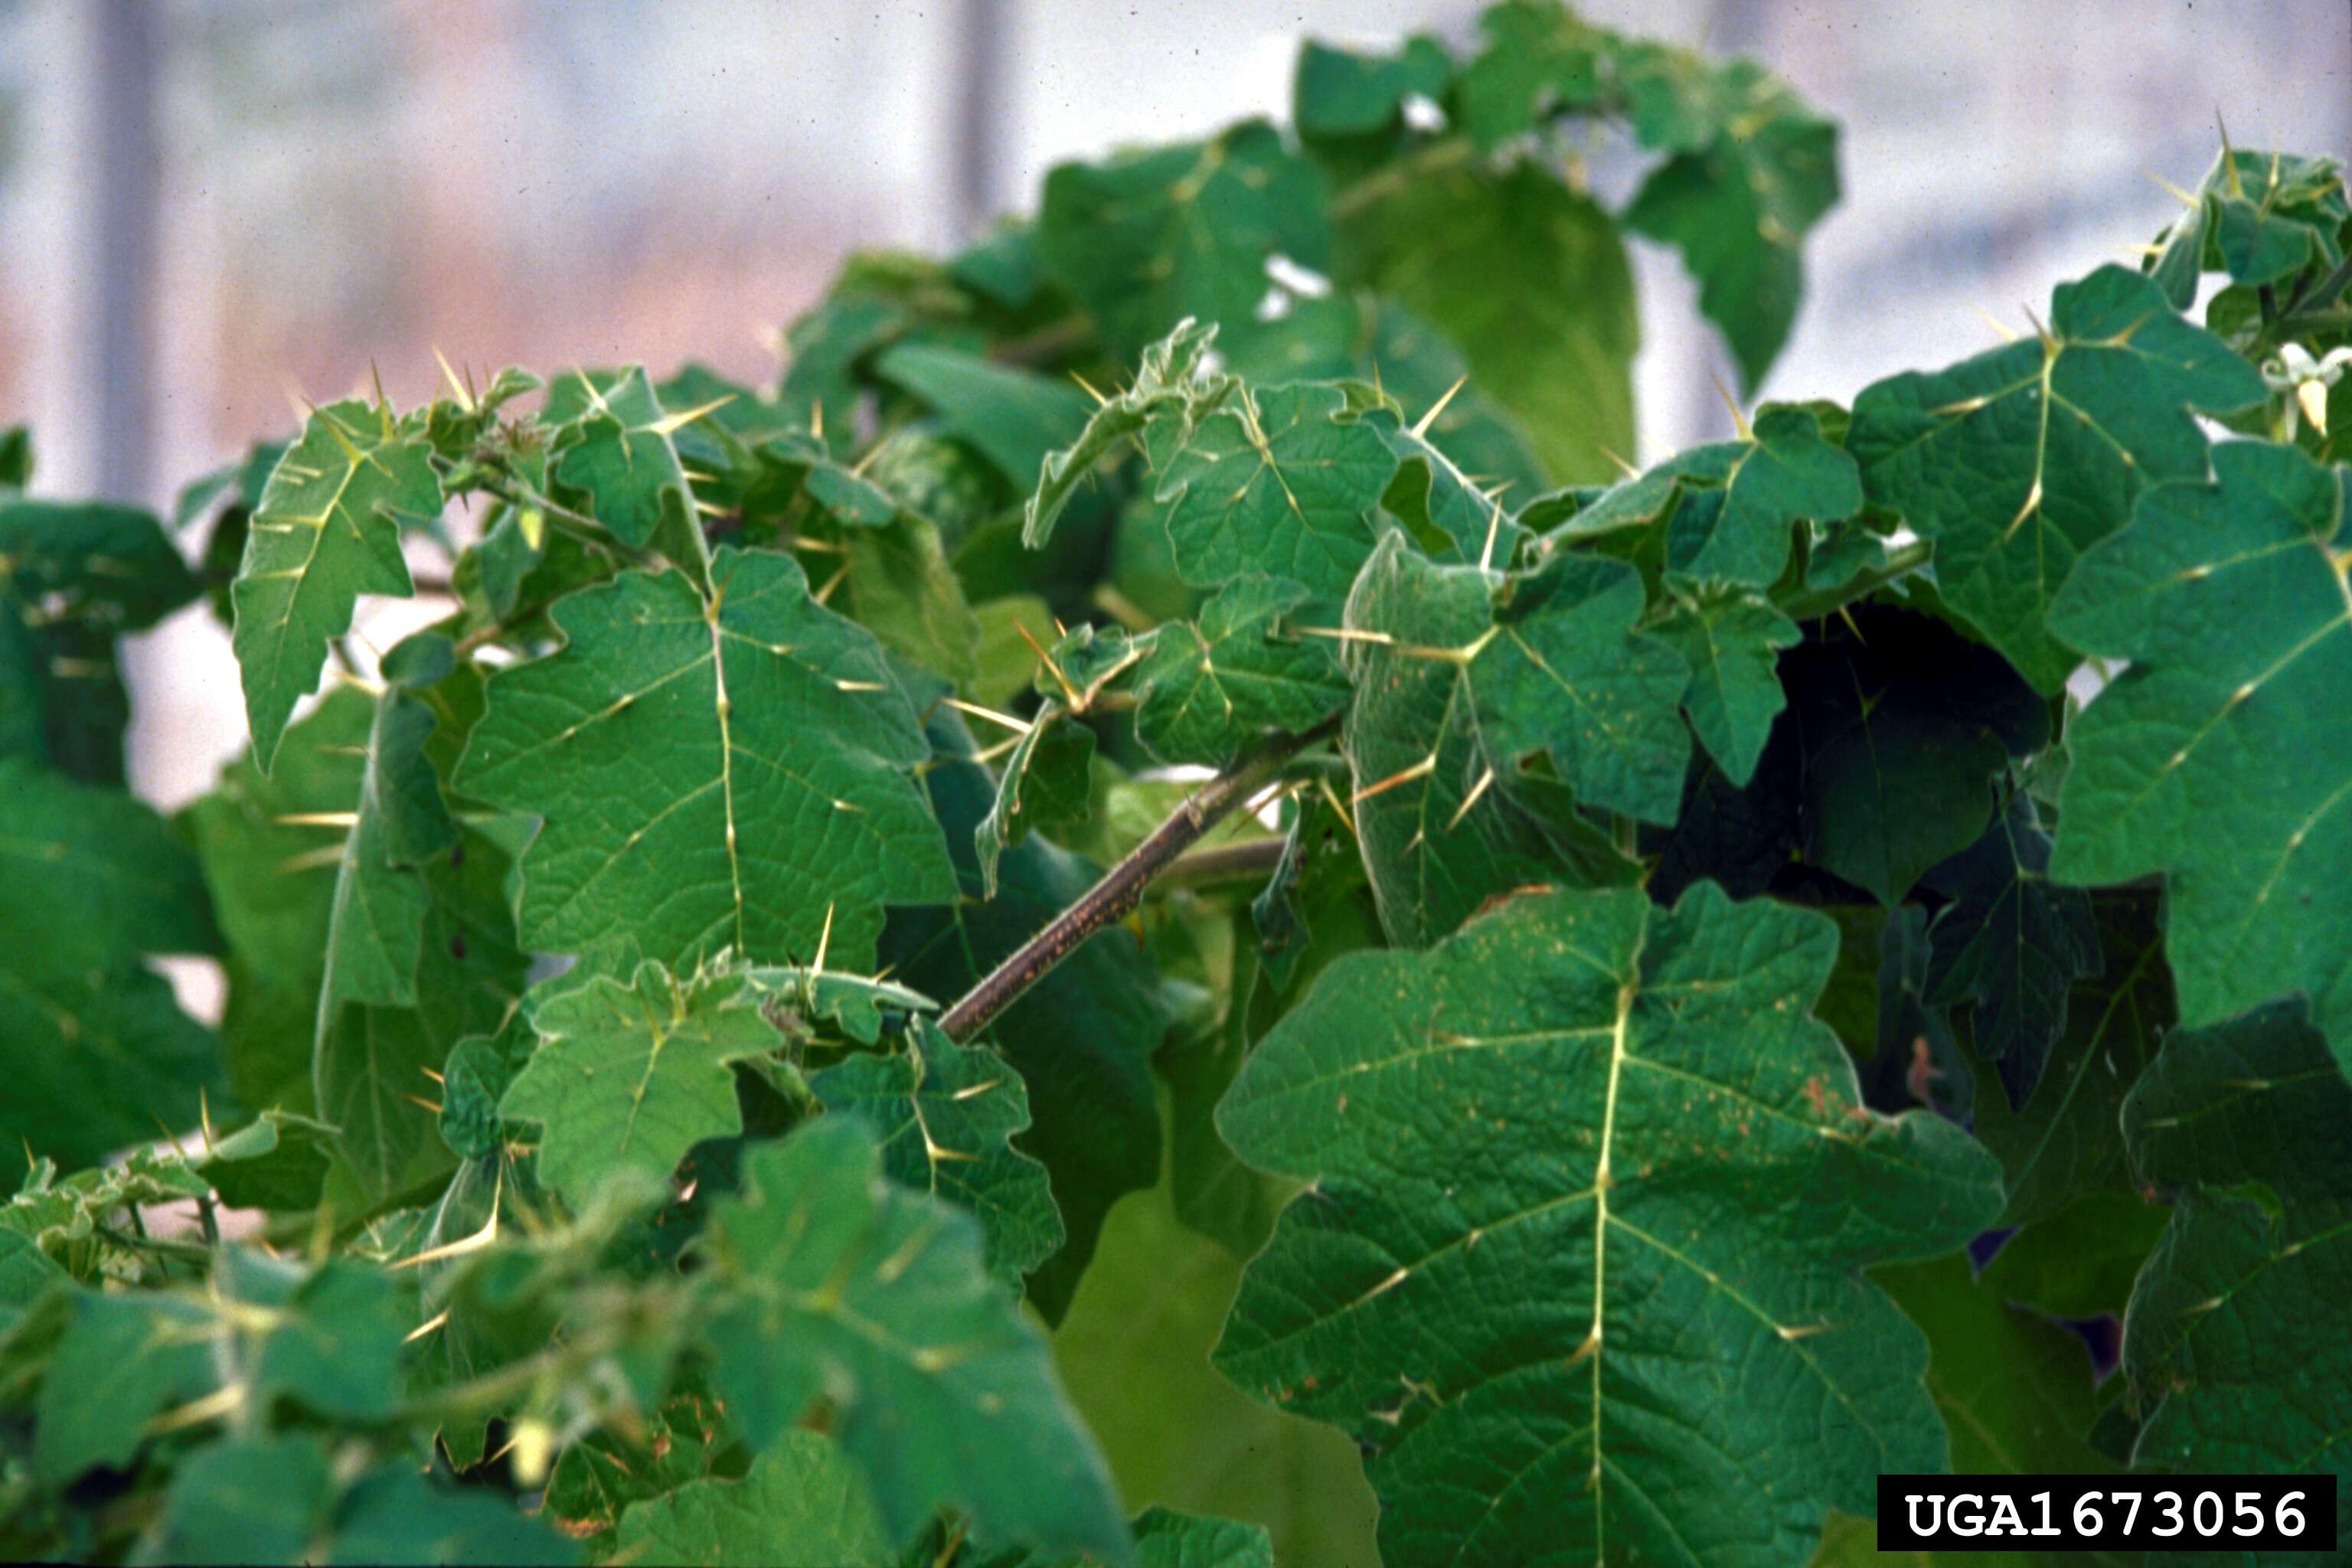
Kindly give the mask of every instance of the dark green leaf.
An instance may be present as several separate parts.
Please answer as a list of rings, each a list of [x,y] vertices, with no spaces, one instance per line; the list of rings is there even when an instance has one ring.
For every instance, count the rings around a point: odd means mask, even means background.
[[[1941,1468],[1946,1436],[1920,1381],[1927,1346],[1859,1269],[1955,1248],[1999,1209],[1998,1169],[1955,1126],[1922,1113],[1887,1121],[1860,1108],[1845,1052],[1809,1010],[1831,968],[1836,935],[1818,915],[1696,888],[1670,913],[1633,890],[1520,898],[1427,953],[1363,953],[1335,963],[1302,1008],[1263,1040],[1219,1118],[1229,1141],[1253,1163],[1314,1180],[1247,1275],[1217,1363],[1258,1396],[1341,1426],[1368,1448],[1387,1563],[1545,1560],[1574,1540],[1600,1559],[1785,1560],[1809,1550],[1828,1506],[1868,1512],[1880,1470]]]
[[[2136,498],[2147,486],[2205,476],[2208,443],[2193,414],[2233,412],[2263,400],[2260,377],[2215,337],[2179,319],[2153,282],[2112,265],[2055,290],[2047,336],[1990,351],[1938,373],[1905,373],[1865,389],[1855,401],[1850,442],[1872,500],[1900,513],[1910,527],[1937,544],[1937,584],[1944,599],[2042,692],[2055,691],[2080,660],[2076,647],[2046,624],[2053,603],[2084,552],[2122,527]]]

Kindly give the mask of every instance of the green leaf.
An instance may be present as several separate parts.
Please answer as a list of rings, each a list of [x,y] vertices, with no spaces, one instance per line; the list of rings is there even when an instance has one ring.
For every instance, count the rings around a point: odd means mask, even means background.
[[[1023,543],[1033,549],[1043,548],[1076,489],[1110,455],[1125,450],[1130,441],[1156,421],[1173,420],[1173,432],[1188,432],[1192,423],[1234,392],[1237,384],[1230,376],[1208,376],[1202,364],[1216,336],[1215,324],[1200,325],[1187,320],[1142,350],[1134,385],[1097,407],[1077,437],[1062,450],[1048,454],[1040,465],[1034,492],[1024,505]],[[1163,426],[1161,440],[1170,439],[1170,427]]]
[[[1321,269],[1329,264],[1330,237],[1324,179],[1315,168],[1287,150],[1274,127],[1254,120],[1209,140],[1118,155],[1101,163],[1065,163],[1047,174],[1036,234],[1038,257],[1047,271],[1091,312],[1114,353],[1126,359],[1188,318],[1221,325],[1235,342],[1246,335],[1268,285],[1266,263],[1278,255],[1303,268]]]
[[[1187,1515],[1156,1506],[1139,1515],[1134,1523],[1139,1568],[1275,1568],[1276,1560],[1268,1531],[1264,1527],[1226,1520]]]
[[[905,1048],[891,1055],[857,1053],[812,1077],[809,1087],[828,1110],[860,1115],[880,1137],[884,1169],[892,1179],[955,1203],[980,1217],[985,1235],[988,1268],[994,1277],[1017,1289],[1021,1277],[1059,1250],[1066,1238],[1044,1164],[1012,1146],[1011,1139],[1030,1127],[1028,1093],[1020,1075],[992,1049],[956,1045],[926,1019],[912,1025]]]
[[[298,1212],[313,1207],[318,1202],[339,1131],[310,1118],[272,1109],[210,1145],[201,1164],[202,1173],[227,1207],[271,1212]]]
[[[888,647],[960,682],[974,674],[981,628],[946,553],[940,530],[929,519],[901,510],[883,527],[845,527],[838,534],[848,574],[848,614]]]
[[[1983,1284],[2003,1300],[2053,1317],[2081,1320],[2109,1314],[2124,1317],[2137,1279],[2166,1228],[2168,1210],[2128,1186],[2120,1177],[2124,1144],[2118,1118],[2111,1117],[2101,1142],[2114,1150],[2116,1181],[2086,1192],[2066,1207],[2026,1226],[2010,1237],[1982,1272]],[[2117,1090],[2112,1102],[2120,1102],[2125,1095]]]
[[[551,423],[576,404],[580,412],[551,472],[562,486],[583,496],[592,515],[615,537],[636,549],[662,546],[684,564],[699,563],[700,526],[690,486],[672,436],[694,411],[666,412],[642,366],[632,366],[598,383],[581,372],[556,383],[547,416]]]
[[[929,751],[870,635],[814,605],[800,568],[787,557],[720,549],[711,565],[714,599],[704,601],[683,574],[634,573],[568,598],[554,617],[568,637],[563,650],[492,676],[487,714],[474,728],[456,785],[488,804],[544,816],[547,823],[524,858],[520,925],[526,943],[541,951],[587,952],[632,939],[646,955],[677,965],[729,949],[755,960],[814,956],[829,921],[837,967],[867,968],[885,905],[938,901],[953,891],[939,829],[905,773]]]
[[[365,1477],[353,1486],[341,1507],[328,1562],[344,1564],[499,1564],[515,1568],[578,1563],[582,1555],[578,1544],[556,1535],[499,1493],[438,1485],[403,1465]]]
[[[1973,1047],[1993,1063],[2012,1107],[2030,1100],[2067,1019],[2069,992],[2078,979],[2099,972],[2099,935],[2088,894],[2051,883],[2046,875],[2051,847],[2028,795],[2020,793],[1976,845],[1926,876],[1927,885],[1952,899],[1927,932],[1934,956],[1927,979],[1927,1000],[1937,1006],[1970,1005]]]
[[[635,1503],[622,1515],[612,1554],[621,1562],[778,1568],[890,1568],[896,1558],[869,1489],[858,1471],[833,1439],[811,1431],[792,1431],[754,1460],[741,1480],[698,1479],[668,1493]]]
[[[2174,1037],[2125,1103],[2124,1127],[2137,1176],[2174,1204],[2170,1223],[2134,1294],[2125,1330],[2123,1364],[2142,1421],[2133,1463],[2204,1473],[2332,1473],[2339,1513],[2352,1500],[2352,1460],[2341,1439],[2352,1421],[2352,1300],[2343,1288],[2341,1243],[2352,1231],[2352,1148],[2343,1134],[2352,1117],[2352,1088],[2300,1002],[2264,1005],[2222,1026]]]
[[[1131,1563],[1134,1554],[1102,1461],[1055,1383],[1044,1341],[985,1270],[978,1223],[951,1206],[888,1184],[871,1131],[856,1117],[827,1117],[746,1155],[742,1195],[717,1205],[709,1245],[740,1299],[709,1325],[720,1389],[752,1443],[765,1447],[822,1395],[833,1410],[829,1428],[865,1478],[892,1539],[904,1542],[943,1503],[968,1510],[983,1538],[1095,1552],[1114,1564]]]
[[[400,549],[402,528],[433,522],[443,507],[443,489],[432,465],[430,442],[385,410],[347,400],[313,411],[299,439],[281,457],[254,512],[232,596],[235,611],[234,648],[239,665],[257,767],[268,773],[293,708],[317,686],[330,640],[346,633],[359,595],[411,595],[413,584]]]
[[[1172,1212],[1166,1184],[1121,1201],[1105,1226],[1101,1247],[1054,1340],[1054,1357],[1076,1406],[1101,1444],[1128,1505],[1251,1520],[1269,1530],[1279,1563],[1375,1564],[1375,1505],[1354,1446],[1341,1434],[1252,1400],[1217,1372],[1209,1359],[1239,1284],[1242,1264],[1223,1245],[1187,1229]],[[1151,1563],[1150,1541],[1138,1532],[1144,1563]]]
[[[2218,339],[2178,318],[2153,282],[2114,265],[2055,290],[2047,336],[1998,348],[1937,373],[1906,373],[1867,387],[1855,401],[1848,447],[1861,464],[1868,494],[1936,544],[1937,583],[1946,603],[2005,656],[2039,691],[2055,692],[2081,659],[2071,640],[2047,623],[2053,605],[2083,553],[2123,526],[2138,494],[2152,484],[2205,477],[2208,443],[2193,414],[2227,414],[2263,401],[2261,378]]]
[[[1776,405],[1758,413],[1750,438],[1700,447],[1659,467],[1680,481],[1684,499],[1673,516],[1665,553],[1668,566],[1695,579],[1763,588],[1776,583],[1787,565],[1793,525],[1801,521],[1832,524],[1861,510],[1864,496],[1855,461],[1843,448],[1823,438],[1814,409]]]
[[[1306,603],[1309,591],[1294,582],[1246,574],[1220,590],[1202,607],[1197,626],[1176,622],[1161,629],[1157,645],[1136,674],[1142,702],[1136,720],[1139,739],[1163,762],[1224,767],[1248,745],[1268,731],[1304,731],[1341,709],[1349,689],[1328,642],[1288,633],[1286,619]]]
[[[1453,74],[1453,62],[1442,45],[1430,37],[1415,35],[1394,55],[1360,53],[1331,47],[1311,38],[1303,43],[1294,75],[1293,119],[1301,136],[1307,139],[1362,136],[1390,128],[1400,119],[1407,97],[1441,99]]]
[[[2284,281],[2307,267],[2336,264],[2342,254],[2341,232],[2349,216],[2340,165],[2335,160],[2230,149],[2226,143],[2182,215],[2167,230],[2147,268],[2176,309],[2186,311],[2193,305],[2201,271],[2226,271],[2234,284],[2257,286]]]
[[[0,1100],[0,1139],[30,1144],[73,1167],[96,1162],[116,1148],[153,1138],[159,1118],[171,1128],[194,1124],[202,1093],[224,1089],[217,1039],[179,1009],[170,985],[144,965],[143,954],[211,952],[218,941],[195,858],[163,819],[131,796],[82,784],[18,759],[0,759],[0,796],[10,807],[0,831],[0,1038],[9,1041],[9,1092]]]
[[[2341,873],[2352,861],[2352,712],[2341,699],[2352,683],[2352,591],[2337,556],[2345,503],[2343,478],[2291,448],[2232,442],[2214,449],[2215,483],[2150,490],[2127,530],[2092,553],[2056,605],[2054,625],[2090,651],[2133,663],[2084,710],[2072,731],[2053,877],[2071,883],[2115,883],[2157,870],[2167,874],[2167,948],[2184,1026],[2204,1026],[2291,990],[2311,997],[2314,1022],[2352,1064],[2352,885]]]
[[[1778,654],[1800,642],[1800,628],[1768,602],[1745,591],[1703,591],[1675,599],[1669,614],[1651,628],[1651,635],[1678,651],[1691,674],[1682,700],[1694,729],[1727,780],[1736,787],[1748,784],[1786,699],[1777,675]]]
[[[1160,1135],[1149,1061],[1169,1026],[1157,973],[1147,955],[1123,931],[1105,931],[1090,940],[1002,1013],[986,1037],[1028,1084],[1034,1122],[1018,1145],[1046,1165],[1068,1241],[1029,1282],[1029,1300],[1049,1321],[1058,1320],[1088,1259],[1105,1213],[1121,1194],[1152,1184],[1160,1164]],[[954,855],[961,896],[950,905],[894,912],[880,950],[894,976],[934,997],[960,996],[1097,881],[1099,866],[1034,836],[1003,853],[996,897],[984,898],[972,833],[996,796],[993,782],[972,756],[977,749],[951,711],[933,716],[929,732],[940,759],[921,780]]]
[[[1077,442],[1089,422],[1089,403],[1075,385],[940,345],[908,342],[891,347],[875,362],[875,374],[933,407],[947,430],[971,444],[1019,491],[1037,485],[1046,455]]]
[[[1779,796],[1780,805],[1801,813],[1796,826],[1806,859],[1894,906],[1931,868],[1977,841],[1993,816],[1993,782],[2012,759],[2037,751],[2049,738],[2048,710],[2000,657],[1926,616],[1890,608],[1857,608],[1785,657],[1780,673],[1790,704],[1785,720],[1800,775],[1798,789]],[[1773,771],[1768,756],[1759,776]]]
[[[2094,912],[2103,972],[2073,989],[2063,1028],[2047,1064],[2043,1084],[2032,1100],[2013,1110],[2004,1096],[1982,1095],[1976,1103],[1976,1136],[2003,1163],[2009,1201],[2002,1225],[2028,1224],[2054,1215],[2084,1196],[2122,1184],[2125,1155],[2118,1116],[2125,1098],[2176,1020],[2171,977],[2167,968],[2154,897],[2100,898]]]
[[[1879,1471],[1941,1469],[1947,1441],[1923,1384],[1926,1344],[1859,1269],[1956,1248],[1999,1210],[1998,1168],[1955,1127],[1927,1114],[1885,1120],[1859,1107],[1845,1051],[1809,1011],[1832,965],[1835,930],[1816,914],[1696,888],[1669,913],[1633,889],[1517,898],[1428,953],[1381,952],[1343,958],[1258,1048],[1222,1110],[1221,1128],[1246,1161],[1314,1181],[1245,1278],[1217,1363],[1258,1396],[1340,1426],[1369,1449],[1385,1562],[1538,1561],[1577,1540],[1600,1558],[1787,1560],[1808,1551],[1829,1506],[1868,1511]]]
[[[347,836],[329,922],[321,1005],[331,1011],[346,1001],[388,1005],[414,1005],[424,929],[431,897],[421,867],[456,846],[458,836],[424,751],[436,726],[432,709],[394,684],[377,700],[359,788],[356,820]]]
[[[147,628],[196,596],[200,584],[154,516],[143,510],[108,504],[0,500],[0,756],[22,755],[92,784],[123,784],[122,732],[130,712],[117,663],[117,637]]]
[[[975,829],[974,840],[985,898],[993,899],[998,891],[1000,864],[1005,848],[1021,843],[1032,831],[1049,832],[1085,822],[1091,809],[1091,767],[1097,743],[1093,730],[1068,715],[1057,702],[1049,702],[1019,737],[1004,763],[991,809]]]
[[[327,1194],[329,1202],[344,1214],[362,1211],[444,1177],[452,1163],[432,1105],[425,1097],[459,1039],[494,1032],[506,1019],[523,986],[530,960],[517,944],[509,883],[511,862],[489,836],[467,827],[454,850],[425,864],[423,879],[427,897],[413,1007],[349,1004],[319,1006],[310,1072],[317,1115],[342,1131]]]
[[[331,1258],[314,1268],[241,1248],[225,1250],[214,1272],[212,1285],[220,1300],[252,1310],[223,1314],[229,1365],[241,1369],[254,1408],[266,1412],[282,1398],[322,1417],[352,1421],[382,1419],[391,1413],[404,1391],[401,1346],[415,1320],[392,1276],[371,1265],[347,1258]]]
[[[1927,1336],[1931,1351],[1927,1384],[1952,1439],[1951,1469],[1958,1475],[2106,1475],[2119,1468],[2084,1440],[2099,1410],[2092,1367],[2083,1341],[2066,1328],[2006,1303],[1990,1278],[1976,1279],[1964,1254],[1930,1262],[1874,1268],[1869,1276]],[[1868,1568],[1990,1561],[1989,1554],[1948,1552],[1882,1553],[1874,1549],[1875,1528],[1869,1518],[1833,1513],[1810,1568]],[[2120,1565],[2139,1560],[2133,1552],[2065,1554],[2065,1562]]]
[[[1426,561],[1399,543],[1383,545],[1361,575],[1347,606],[1346,629],[1369,636],[1344,644],[1354,691],[1343,743],[1354,781],[1355,823],[1383,928],[1395,944],[1421,947],[1453,930],[1495,895],[1523,886],[1561,882],[1586,886],[1632,879],[1636,869],[1566,805],[1520,778],[1515,758],[1494,744],[1485,720],[1493,706],[1476,685],[1481,668],[1507,663],[1522,679],[1503,689],[1521,723],[1504,731],[1517,741],[1537,745],[1531,723],[1549,698],[1523,674],[1531,665],[1523,643],[1496,657],[1490,576],[1473,567],[1444,567]],[[1644,679],[1654,674],[1646,659],[1629,657],[1615,663],[1613,679]],[[1673,665],[1676,690],[1686,677],[1672,652],[1646,644]],[[1679,730],[1671,693],[1660,713]],[[1604,635],[1585,647],[1613,658]],[[1635,646],[1619,626],[1615,642],[1630,655]],[[1619,606],[1601,604],[1600,628]],[[1612,566],[1586,560],[1570,570]]]
[[[1189,584],[1211,589],[1248,574],[1272,575],[1302,584],[1317,605],[1338,605],[1376,542],[1372,515],[1398,464],[1378,430],[1351,410],[1347,394],[1337,386],[1305,384],[1258,390],[1243,387],[1205,415],[1160,413],[1144,437],[1157,476],[1156,496],[1179,572]]]
[[[63,1486],[94,1466],[126,1467],[137,1453],[149,1422],[170,1404],[198,1397],[212,1386],[208,1342],[209,1315],[195,1302],[160,1294],[116,1295],[77,1292],[63,1334],[50,1355],[34,1417],[32,1468],[47,1484]]]
[[[667,1521],[682,1525],[703,1511],[693,1502],[680,1502],[675,1510],[660,1501],[716,1477],[730,1475],[740,1466],[742,1447],[702,1376],[682,1378],[667,1398],[633,1431],[601,1430],[565,1446],[549,1477],[544,1512],[568,1533],[578,1535],[612,1529],[625,1514],[642,1512],[636,1531],[659,1531]],[[724,1515],[737,1492],[720,1488],[711,1498],[710,1519]],[[782,1455],[803,1439],[795,1433],[772,1453]]]
[[[1785,84],[1750,61],[1737,58],[1718,67],[1702,90],[1707,127],[1688,150],[1680,150],[1649,176],[1621,219],[1627,228],[1676,247],[1700,285],[1699,309],[1722,332],[1738,366],[1743,391],[1753,393],[1787,341],[1803,289],[1801,246],[1807,232],[1841,197],[1836,125],[1815,115]],[[1650,116],[1636,110],[1635,128],[1645,142],[1676,147],[1692,137],[1675,121],[1695,107],[1685,103]],[[1653,45],[1653,58],[1672,61],[1672,54]],[[1677,73],[1669,68],[1656,78],[1671,81]],[[1645,95],[1634,89],[1637,107]]]
[[[1493,637],[1468,657],[1464,678],[1481,733],[1498,766],[1547,749],[1565,781],[1585,804],[1667,824],[1676,816],[1690,743],[1676,710],[1690,679],[1687,665],[1671,647],[1634,629],[1645,605],[1639,573],[1622,563],[1565,552],[1515,586],[1514,596],[1496,615]]]
[[[1640,341],[1630,268],[1617,227],[1596,204],[1530,163],[1500,174],[1456,167],[1394,185],[1381,200],[1350,213],[1342,228],[1341,278],[1389,295],[1459,346],[1475,385],[1515,416],[1555,479],[1595,479],[1614,471],[1611,454],[1633,451],[1634,430],[1631,365]]]
[[[230,1439],[207,1446],[177,1470],[150,1542],[156,1561],[190,1563],[246,1564],[296,1563],[309,1561],[328,1519],[333,1495],[333,1480],[320,1439],[309,1434],[287,1433]]]
[[[501,1118],[541,1123],[539,1177],[581,1212],[615,1170],[665,1181],[694,1143],[742,1131],[731,1064],[778,1051],[783,1038],[763,1015],[757,992],[735,980],[680,981],[656,963],[639,965],[627,984],[605,974],[542,1002],[533,1017],[541,1042],[498,1102]]]

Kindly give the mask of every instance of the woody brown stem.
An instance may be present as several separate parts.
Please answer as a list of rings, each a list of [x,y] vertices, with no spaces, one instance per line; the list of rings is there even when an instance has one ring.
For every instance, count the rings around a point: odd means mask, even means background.
[[[1042,977],[1079,949],[1091,936],[1120,921],[1136,908],[1150,882],[1233,810],[1259,793],[1295,754],[1338,732],[1341,719],[1337,715],[1304,732],[1272,738],[1189,797],[1129,854],[1110,868],[1097,883],[951,1005],[938,1022],[949,1037],[961,1043],[975,1037]]]

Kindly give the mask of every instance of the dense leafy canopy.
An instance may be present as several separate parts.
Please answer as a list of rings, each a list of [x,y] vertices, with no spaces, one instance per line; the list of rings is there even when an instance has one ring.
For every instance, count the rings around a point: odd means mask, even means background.
[[[2352,1084],[2352,206],[2335,163],[2227,147],[2143,260],[2061,283],[2035,335],[1827,401],[1734,407],[1727,437],[1634,470],[1633,244],[1672,246],[1751,395],[1790,331],[1805,236],[1838,195],[1835,129],[1760,68],[1594,27],[1549,0],[1505,0],[1468,42],[1303,49],[1291,118],[1055,169],[1037,209],[948,258],[854,256],[761,388],[698,365],[461,374],[423,407],[337,402],[189,487],[173,515],[37,497],[28,436],[0,438],[0,1129],[28,1162],[0,1211],[0,1556],[96,1560],[804,1563],[938,1568],[1864,1563],[1875,1473],[2288,1470],[2329,1475],[2348,1509]],[[127,792],[122,641],[185,609],[231,626],[252,743],[169,820]],[[380,653],[353,629],[361,597],[417,595],[431,624]],[[1588,149],[1618,129],[1633,169],[1586,185]]]

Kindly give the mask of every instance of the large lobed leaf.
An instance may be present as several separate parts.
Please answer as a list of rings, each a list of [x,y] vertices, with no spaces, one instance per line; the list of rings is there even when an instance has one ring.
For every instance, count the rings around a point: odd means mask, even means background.
[[[2083,553],[2123,526],[2137,494],[2152,484],[2205,477],[2207,440],[2192,415],[2232,413],[2263,400],[2260,376],[2217,338],[2179,318],[2154,282],[2112,265],[2054,291],[2047,331],[1935,373],[1905,373],[1867,387],[1856,400],[1849,442],[1872,498],[1937,544],[1937,585],[1947,604],[2007,657],[2037,689],[2055,692],[2079,661],[2078,650],[2048,623],[2053,602]]]
[[[1303,1006],[1262,1042],[1221,1111],[1222,1131],[1252,1163],[1312,1180],[1248,1274],[1217,1359],[1227,1373],[1267,1400],[1341,1426],[1366,1446],[1391,1568],[1474,1559],[1538,1564],[1633,1560],[1706,1564],[1787,1562],[1807,1551],[1830,1507],[1868,1512],[1878,1472],[1942,1468],[1946,1436],[1922,1382],[1926,1344],[1860,1268],[1956,1247],[1999,1210],[1998,1170],[1954,1125],[1920,1113],[1889,1121],[1862,1108],[1845,1052],[1809,1011],[1831,968],[1836,936],[1819,915],[1697,888],[1668,912],[1633,889],[1516,899],[1428,953],[1370,952],[1335,963]]]
[[[952,875],[937,825],[905,772],[929,754],[921,731],[869,634],[816,605],[798,564],[783,555],[721,549],[711,563],[707,599],[681,573],[633,573],[566,599],[554,616],[568,638],[562,651],[497,674],[456,779],[460,790],[493,805],[544,816],[545,826],[525,856],[520,920],[524,940],[540,950],[583,953],[632,941],[646,956],[677,965],[728,950],[761,961],[808,960],[826,938],[840,968],[866,967],[887,905],[937,902],[954,896]]]
[[[2064,880],[2101,885],[2162,870],[2168,886],[2167,949],[2186,1026],[2208,1025],[2292,990],[2311,997],[2313,1021],[2352,1065],[2352,590],[2341,555],[2346,479],[2290,448],[2233,442],[2214,450],[2215,482],[2149,491],[2129,528],[2088,556],[2055,607],[2054,626],[2092,652],[2132,660],[2132,668],[2092,702],[2074,726],[2052,875]]]

